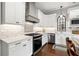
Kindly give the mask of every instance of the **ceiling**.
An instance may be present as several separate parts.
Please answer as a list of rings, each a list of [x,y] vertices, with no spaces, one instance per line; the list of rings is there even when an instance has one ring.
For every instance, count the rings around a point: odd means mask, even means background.
[[[40,9],[40,10],[46,14],[52,11],[54,11],[60,9],[60,6],[63,6],[63,8],[72,7],[70,6],[78,5],[79,3],[79,2],[36,2],[36,7]]]

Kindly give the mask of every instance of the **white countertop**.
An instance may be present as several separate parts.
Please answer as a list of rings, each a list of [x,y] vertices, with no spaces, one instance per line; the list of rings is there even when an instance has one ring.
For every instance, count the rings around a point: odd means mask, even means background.
[[[11,43],[14,42],[28,38],[26,39],[31,38],[32,38],[32,36],[20,35],[11,37],[6,37],[0,38],[0,40],[1,40],[7,43]]]

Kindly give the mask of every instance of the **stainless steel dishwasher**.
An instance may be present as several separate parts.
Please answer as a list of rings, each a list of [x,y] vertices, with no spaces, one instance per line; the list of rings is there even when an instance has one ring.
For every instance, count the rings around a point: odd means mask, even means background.
[[[56,44],[55,43],[55,33],[48,33],[48,43]]]

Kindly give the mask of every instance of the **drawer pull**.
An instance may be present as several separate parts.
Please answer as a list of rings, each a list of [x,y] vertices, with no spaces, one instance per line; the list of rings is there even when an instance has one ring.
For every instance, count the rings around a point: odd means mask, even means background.
[[[25,44],[24,44],[23,47],[27,45]]]
[[[15,45],[21,44],[21,42],[17,43]]]
[[[30,41],[32,39],[27,39],[27,41]]]
[[[20,22],[15,22],[18,23]]]

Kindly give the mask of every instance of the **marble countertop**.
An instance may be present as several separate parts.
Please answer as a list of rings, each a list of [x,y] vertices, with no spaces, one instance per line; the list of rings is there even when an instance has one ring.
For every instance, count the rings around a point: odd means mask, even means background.
[[[0,40],[5,41],[3,42],[10,43],[15,42],[21,40],[23,40],[27,38],[27,39],[32,38],[32,36],[20,35],[16,36],[8,37],[3,36],[5,37],[0,37]]]

